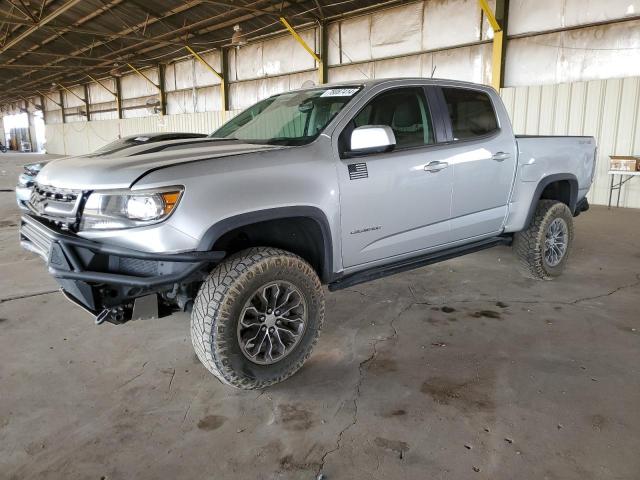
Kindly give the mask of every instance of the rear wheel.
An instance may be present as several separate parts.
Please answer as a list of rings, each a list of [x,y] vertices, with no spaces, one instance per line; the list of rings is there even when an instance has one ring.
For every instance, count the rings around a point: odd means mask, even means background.
[[[317,274],[307,262],[292,253],[273,248],[259,247],[240,252],[216,267],[203,284],[196,298],[191,318],[191,337],[197,356],[207,369],[224,383],[238,388],[249,389],[262,388],[279,382],[294,374],[308,358],[318,338],[324,317],[324,293]]]
[[[540,200],[538,204],[533,218],[529,226],[524,230],[515,234],[514,239],[514,251],[519,260],[521,269],[525,275],[531,278],[549,280],[560,275],[564,269],[570,252],[574,234],[572,213],[566,204],[552,200]]]

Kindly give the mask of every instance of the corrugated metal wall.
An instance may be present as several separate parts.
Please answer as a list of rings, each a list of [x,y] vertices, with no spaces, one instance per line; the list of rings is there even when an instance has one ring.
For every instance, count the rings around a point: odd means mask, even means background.
[[[596,137],[598,148],[598,157],[594,182],[588,198],[593,204],[607,204],[611,177],[607,174],[609,165],[609,155],[621,155],[640,154],[640,76],[632,78],[599,80],[551,85],[507,88],[501,91],[502,97],[510,114],[516,133],[535,135],[587,135]],[[620,206],[640,208],[640,177],[633,179],[624,186],[621,195]]]

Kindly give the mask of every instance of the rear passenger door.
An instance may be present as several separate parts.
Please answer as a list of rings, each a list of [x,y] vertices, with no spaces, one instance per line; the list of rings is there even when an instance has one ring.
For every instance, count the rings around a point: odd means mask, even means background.
[[[447,125],[449,144],[447,155],[453,174],[453,186],[451,208],[451,230],[452,242],[498,233],[502,228],[506,215],[515,173],[517,153],[515,139],[507,119],[501,127],[495,103],[486,91],[479,89],[452,87],[440,87],[441,99],[444,105],[443,111],[448,112]]]

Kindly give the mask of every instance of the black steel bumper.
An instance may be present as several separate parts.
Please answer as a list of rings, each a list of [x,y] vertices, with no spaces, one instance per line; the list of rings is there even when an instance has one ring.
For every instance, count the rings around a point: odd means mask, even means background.
[[[172,254],[148,253],[116,246],[110,246],[82,238],[53,228],[30,215],[26,215],[21,218],[20,241],[23,248],[38,254],[47,262],[49,271],[57,280],[67,297],[93,314],[97,315],[104,310],[116,307],[124,302],[165,290],[176,284],[189,280],[212,265],[217,263],[226,255],[223,251],[201,252],[191,252]]]

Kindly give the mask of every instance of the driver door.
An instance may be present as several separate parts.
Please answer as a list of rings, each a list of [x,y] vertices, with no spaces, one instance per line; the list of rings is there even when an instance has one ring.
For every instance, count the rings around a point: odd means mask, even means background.
[[[437,145],[426,87],[421,86],[389,89],[381,92],[360,109],[343,130],[339,139],[340,161],[339,169],[343,264],[345,268],[384,260],[427,249],[433,249],[450,241],[450,217],[453,174],[447,163],[446,150]],[[392,151],[379,153],[359,154],[350,151],[350,140],[353,129],[367,125],[384,125],[390,127],[395,136],[396,144]]]

